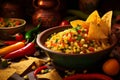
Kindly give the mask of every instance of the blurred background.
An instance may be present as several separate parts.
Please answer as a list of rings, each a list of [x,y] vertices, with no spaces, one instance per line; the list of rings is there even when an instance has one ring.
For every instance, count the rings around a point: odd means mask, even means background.
[[[119,6],[119,3],[120,1],[119,0],[0,0],[0,17],[18,17],[18,18],[23,18],[26,19],[28,22],[31,22],[32,21],[32,17],[34,15],[34,13],[38,11],[38,9],[48,10],[47,8],[49,8],[49,11],[51,9],[51,10],[54,9],[54,7],[56,7],[57,6],[58,8],[57,8],[57,12],[59,12],[61,16],[62,19],[69,15],[66,13],[67,11],[72,9],[72,10],[78,10],[86,14],[90,14],[93,10],[97,9],[100,12],[101,15],[108,11],[108,10],[114,10],[114,11],[117,11],[117,13],[115,13],[115,16],[116,16],[116,14],[119,14],[120,6]],[[50,2],[51,1],[51,3],[54,3],[54,1],[58,1],[60,3],[59,6],[56,5],[56,6],[52,7],[51,8],[47,6],[47,8],[45,9],[45,7],[41,7],[41,5],[38,5],[39,2],[41,1],[43,1],[43,2]],[[36,5],[38,8],[37,10],[34,5]],[[45,4],[46,5],[46,4]],[[53,4],[52,4],[53,5]],[[44,12],[43,12],[44,13]],[[82,16],[82,15],[81,16]]]

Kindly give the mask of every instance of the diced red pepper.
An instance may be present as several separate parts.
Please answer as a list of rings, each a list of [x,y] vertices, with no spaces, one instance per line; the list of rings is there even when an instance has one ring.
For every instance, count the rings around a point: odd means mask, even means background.
[[[21,24],[19,20],[18,22],[16,19],[15,25],[20,25]]]
[[[81,32],[81,30],[76,31],[80,34]]]
[[[88,49],[89,51],[94,52],[94,47],[89,47]]]
[[[79,47],[82,47],[83,45],[83,43],[82,45],[79,41],[78,43]]]
[[[70,42],[74,42],[76,40],[72,38],[72,37],[67,40]]]

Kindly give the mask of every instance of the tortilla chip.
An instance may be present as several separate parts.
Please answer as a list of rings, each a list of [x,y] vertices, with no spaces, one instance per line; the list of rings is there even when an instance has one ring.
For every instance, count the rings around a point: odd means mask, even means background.
[[[63,80],[60,75],[59,75],[55,69],[53,69],[53,70],[45,74],[38,74],[37,77],[40,78],[52,80]]]
[[[91,22],[97,23],[101,20],[97,10],[94,11],[90,14],[86,20],[86,22],[90,23]]]
[[[76,26],[80,25],[85,28],[87,28],[85,29],[89,28],[89,24],[86,22],[82,20],[74,20],[69,23],[73,26],[71,27],[78,27]]]
[[[111,33],[111,23],[112,15],[112,11],[109,11],[103,15],[103,16],[100,20],[100,17],[97,11],[94,11],[88,18],[86,21],[87,23],[87,21],[90,22],[90,25],[88,34],[88,38],[91,39],[104,39],[108,38],[108,37]]]
[[[35,63],[36,67],[38,67],[42,65],[47,61],[45,60],[34,57],[26,57],[30,60],[33,60]]]
[[[101,40],[101,47],[104,49],[108,48],[110,45],[111,44],[108,44],[107,40]]]
[[[110,35],[111,33],[111,26],[112,16],[113,12],[111,11],[109,11],[103,15],[101,19],[102,20],[103,20],[106,25],[105,27],[108,27],[109,33]]]
[[[17,72],[20,76],[21,75],[35,62],[32,60],[23,60],[25,61],[21,61],[17,63],[13,63],[9,66],[12,68],[16,69],[16,74]]]
[[[6,68],[4,69],[0,69],[0,80],[8,80],[8,78],[10,78],[16,71],[16,69],[10,68]]]
[[[112,15],[112,11],[109,11],[102,16],[104,17],[100,18],[100,17],[97,10],[94,11],[90,14],[86,20],[87,21],[77,20],[71,21],[70,23],[73,27],[77,27],[77,25],[80,25],[84,27],[84,26],[88,28],[89,32],[88,30],[88,38],[91,39],[97,39],[97,40],[101,39],[99,40],[103,39],[103,40],[108,38],[111,33],[111,25]]]
[[[92,40],[94,39],[95,40],[105,39],[109,37],[105,35],[102,30],[100,24],[98,24],[91,22],[90,25],[88,33],[88,38]]]
[[[109,28],[107,24],[102,20],[101,20],[99,24],[102,32],[107,36],[109,36]]]

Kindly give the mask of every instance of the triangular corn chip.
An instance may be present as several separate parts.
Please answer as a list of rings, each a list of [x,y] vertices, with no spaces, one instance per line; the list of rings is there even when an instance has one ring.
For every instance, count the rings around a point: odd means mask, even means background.
[[[109,33],[110,35],[111,33],[111,26],[112,16],[113,12],[111,11],[109,11],[103,15],[101,19],[103,20],[106,25],[105,27],[108,27]]]
[[[91,22],[90,25],[88,35],[88,39],[91,39],[94,40],[92,39],[97,40],[104,39],[108,38],[102,31],[100,24],[98,24]]]
[[[0,69],[0,80],[8,80],[8,78],[10,78],[16,71],[16,69],[10,68],[6,68],[4,69]]]
[[[109,36],[109,29],[107,24],[106,24],[102,19],[99,23],[102,33],[103,33],[107,36]]]
[[[108,48],[110,45],[107,40],[101,40],[101,47],[104,49]]]
[[[37,68],[38,67],[42,65],[46,62],[46,60],[34,57],[28,57],[27,56],[28,60],[33,60]]]
[[[71,27],[78,27],[76,26],[80,25],[85,28],[89,28],[89,24],[86,22],[82,20],[74,20],[69,23],[73,26]]]
[[[56,70],[57,69],[54,69],[49,72],[45,74],[39,74],[36,76],[42,80],[41,78],[48,80],[63,80]]]
[[[16,69],[16,73],[20,75],[21,75],[35,62],[32,60],[23,60],[25,61],[21,61],[17,63],[12,63],[10,66],[11,68]]]
[[[92,12],[88,17],[86,21],[87,22],[92,22],[96,23],[100,21],[101,20],[97,10],[96,10]]]
[[[108,38],[111,33],[111,25],[112,15],[112,11],[109,11],[102,16],[104,17],[100,18],[100,17],[97,10],[94,11],[90,14],[86,20],[87,21],[79,20],[75,20],[70,22],[70,23],[72,26],[73,27],[77,27],[77,25],[80,25],[86,28],[87,27],[89,31],[88,32],[88,38],[91,39],[95,39],[100,40],[98,39],[102,40],[101,39],[103,40]]]

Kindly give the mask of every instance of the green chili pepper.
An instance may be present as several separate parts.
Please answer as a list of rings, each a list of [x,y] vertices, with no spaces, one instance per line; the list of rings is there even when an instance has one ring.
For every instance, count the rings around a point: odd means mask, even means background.
[[[37,27],[34,28],[30,30],[25,33],[25,38],[27,41],[28,42],[32,41],[37,34],[40,30],[39,29],[41,25],[42,24],[38,24]]]

